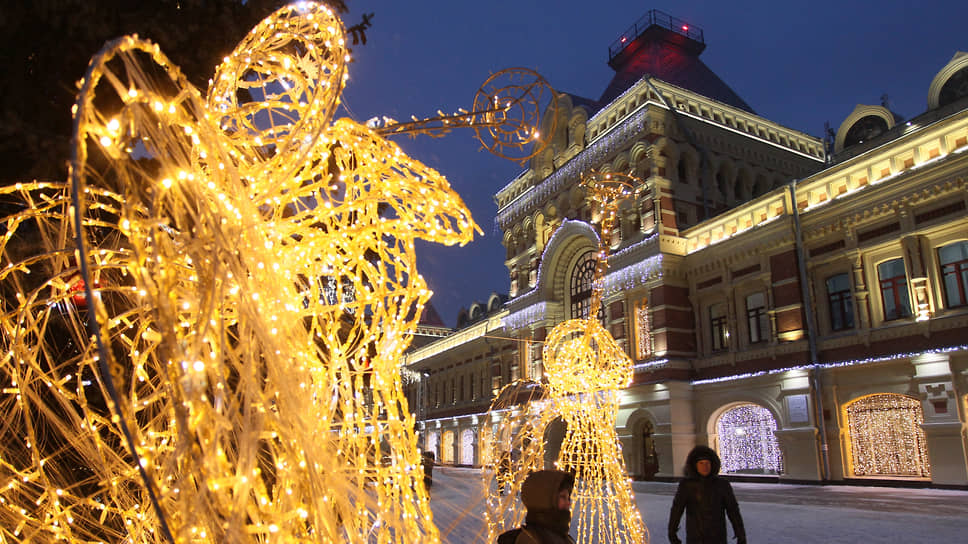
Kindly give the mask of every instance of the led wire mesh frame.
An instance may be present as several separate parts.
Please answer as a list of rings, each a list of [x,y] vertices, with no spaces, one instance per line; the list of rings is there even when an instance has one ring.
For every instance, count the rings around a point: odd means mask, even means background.
[[[77,102],[70,184],[36,182],[0,188],[5,211],[0,268],[4,424],[0,425],[0,541],[195,542],[438,542],[420,469],[413,422],[402,393],[399,362],[430,293],[415,267],[414,239],[447,244],[466,244],[478,229],[465,205],[440,174],[412,159],[370,127],[334,117],[349,60],[341,21],[324,5],[302,2],[284,7],[255,27],[218,69],[204,97],[152,43],[130,36],[109,43],[91,62]],[[504,121],[547,85],[537,76],[514,98],[491,89],[486,111],[472,110],[479,136],[538,152],[546,143],[535,127]]]
[[[520,525],[525,518],[525,509],[517,498],[528,472],[546,467],[546,452],[557,469],[574,471],[576,477],[572,500],[572,516],[578,543],[647,543],[648,533],[635,504],[614,424],[618,408],[618,391],[631,383],[632,362],[597,318],[602,301],[609,246],[619,204],[633,195],[640,180],[624,174],[591,171],[583,177],[582,183],[588,197],[601,213],[601,233],[590,305],[587,317],[567,320],[555,326],[545,341],[543,357],[547,387],[540,399],[522,393],[520,383],[509,384],[489,409],[481,440],[486,449],[483,474],[484,488],[488,494],[485,514],[488,527],[488,541],[493,541],[500,533]],[[564,436],[557,455],[546,449],[554,425],[564,428]]]

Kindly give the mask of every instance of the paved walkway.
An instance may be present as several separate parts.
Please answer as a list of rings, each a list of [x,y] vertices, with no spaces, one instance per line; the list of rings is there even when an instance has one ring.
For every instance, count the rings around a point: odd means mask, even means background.
[[[917,513],[926,515],[955,516],[964,516],[968,527],[968,491],[910,488],[902,488],[848,485],[801,485],[734,482],[733,487],[740,504],[751,503],[781,504],[792,506],[829,507],[881,512]],[[633,490],[638,494],[668,496],[670,502],[677,484],[652,482],[633,482]]]
[[[733,484],[747,528],[748,541],[752,544],[799,544],[814,543],[837,544],[937,542],[942,543],[968,542],[968,491],[829,485],[799,485],[739,482]],[[435,471],[435,484],[431,493],[431,505],[444,542],[451,544],[484,543],[485,537],[479,470],[438,467]],[[676,488],[676,483],[634,482],[633,487],[640,510],[651,534],[650,543],[666,544],[666,527],[671,500]]]

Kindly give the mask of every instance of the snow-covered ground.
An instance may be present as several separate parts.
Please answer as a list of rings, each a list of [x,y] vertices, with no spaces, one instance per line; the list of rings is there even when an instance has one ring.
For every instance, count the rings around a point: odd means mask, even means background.
[[[818,543],[831,544],[936,542],[951,543],[968,541],[968,491],[850,486],[826,486],[755,483],[733,483],[747,530],[748,541],[752,544],[793,544]],[[431,494],[431,506],[444,542],[451,544],[485,543],[486,534],[483,519],[483,501],[480,470],[436,466]],[[666,530],[669,509],[676,487],[675,483],[635,482],[633,486],[640,511],[651,534],[650,543],[667,543]]]

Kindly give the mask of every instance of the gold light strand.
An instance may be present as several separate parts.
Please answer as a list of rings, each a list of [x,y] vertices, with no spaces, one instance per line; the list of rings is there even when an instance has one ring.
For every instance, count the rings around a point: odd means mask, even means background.
[[[5,423],[0,448],[0,540],[144,542],[438,542],[419,465],[413,421],[402,393],[399,363],[430,293],[415,267],[414,239],[464,245],[478,229],[465,206],[440,174],[412,159],[382,136],[405,133],[439,135],[461,125],[474,128],[486,149],[521,161],[543,149],[554,130],[555,94],[536,73],[519,69],[497,73],[482,87],[472,112],[375,129],[333,117],[347,73],[343,23],[324,5],[302,2],[284,7],[258,25],[220,65],[204,98],[154,44],[129,36],[110,43],[92,60],[75,107],[75,143],[70,186],[35,182],[0,189],[0,195],[20,202],[23,210],[5,218],[0,271]],[[543,106],[552,126],[540,131]],[[85,326],[91,315],[94,335]]]
[[[399,362],[430,293],[416,268],[413,240],[466,244],[477,228],[464,204],[439,173],[414,160],[367,126],[333,116],[347,74],[343,23],[325,6],[304,2],[283,8],[258,25],[218,69],[204,98],[154,45],[131,36],[113,42],[91,61],[75,110],[76,144],[71,186],[37,183],[2,189],[23,203],[23,211],[7,217],[2,245],[4,413],[8,415],[0,450],[0,540],[165,542],[163,521],[178,542],[439,542],[422,481],[413,422],[402,393]],[[84,324],[93,312],[100,351]],[[147,490],[157,490],[157,510]]]
[[[650,312],[647,299],[644,298],[635,303],[635,333],[637,353],[637,359],[642,360],[652,357],[652,338]]]
[[[494,155],[522,163],[541,152],[548,144],[556,131],[558,95],[541,75],[532,70],[524,68],[509,68],[493,74],[481,86],[475,95],[473,109],[469,111],[463,109],[450,115],[439,112],[437,116],[421,119],[414,117],[409,121],[403,122],[384,117],[371,119],[368,124],[376,129],[380,134],[388,136],[406,134],[413,136],[420,134],[441,137],[457,127],[473,128],[482,146]]]
[[[593,172],[585,176],[582,183],[594,205],[601,210],[601,235],[590,306],[586,317],[562,322],[551,331],[544,346],[543,359],[549,389],[537,401],[532,397],[521,398],[525,383],[507,386],[492,406],[488,419],[497,423],[487,436],[492,470],[484,470],[485,487],[488,491],[486,517],[490,541],[503,531],[520,524],[524,517],[522,506],[505,497],[516,495],[527,473],[545,465],[545,438],[556,425],[565,435],[554,461],[556,468],[576,472],[572,513],[577,522],[576,542],[647,543],[648,533],[635,504],[614,424],[618,406],[618,390],[631,384],[632,362],[596,317],[602,300],[610,239],[619,203],[632,196],[638,181],[629,175]],[[493,461],[501,455],[510,456],[510,475]]]

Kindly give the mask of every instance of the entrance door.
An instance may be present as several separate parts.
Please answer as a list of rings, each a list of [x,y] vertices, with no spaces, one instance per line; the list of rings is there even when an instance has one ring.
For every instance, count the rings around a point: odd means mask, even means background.
[[[642,478],[645,480],[653,480],[655,475],[659,471],[658,456],[655,448],[654,433],[652,422],[646,421],[642,429],[642,438],[641,442],[642,446]]]

